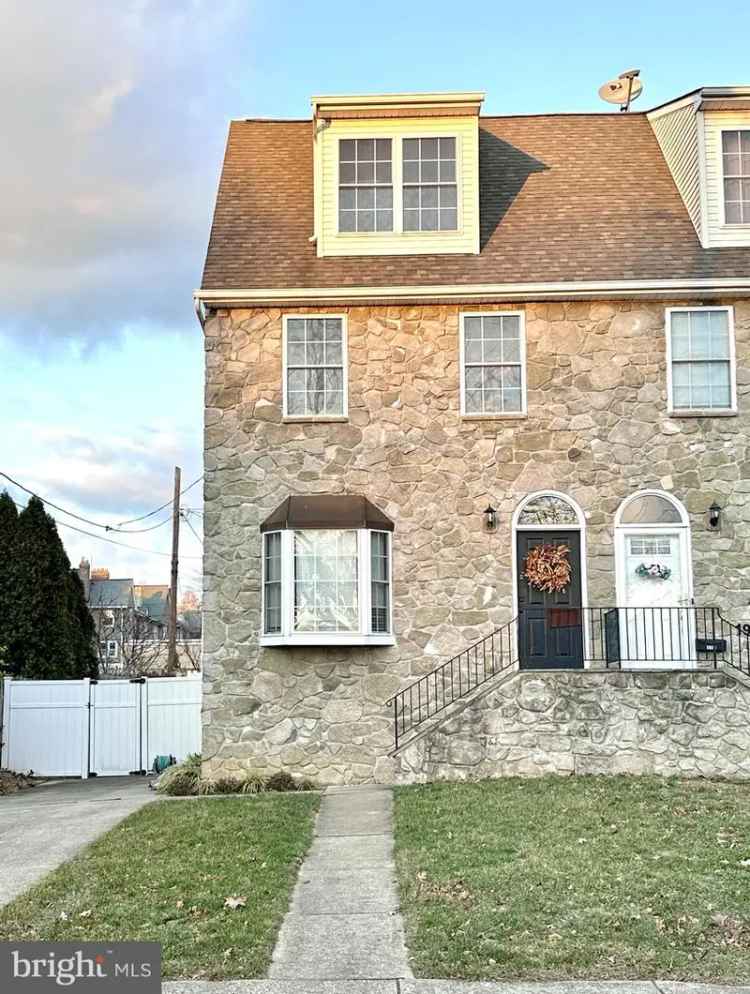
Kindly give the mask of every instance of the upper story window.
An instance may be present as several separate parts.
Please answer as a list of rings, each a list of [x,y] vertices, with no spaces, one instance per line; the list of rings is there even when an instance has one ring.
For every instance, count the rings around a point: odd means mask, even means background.
[[[412,138],[403,140],[403,231],[453,231],[458,229],[456,162],[456,139],[452,137]]]
[[[308,317],[284,317],[284,415],[288,417],[313,418],[346,417],[347,411],[346,331],[343,316],[325,316]]]
[[[394,523],[361,495],[289,497],[263,522],[263,578],[262,643],[269,646],[276,645],[392,644],[391,597],[391,531]]]
[[[707,308],[672,308],[667,310],[667,348],[669,409],[671,413],[733,413],[736,409],[736,381],[732,307]]]
[[[392,144],[391,138],[363,138],[359,139],[343,139],[339,141],[339,232],[388,232],[393,230]]]
[[[524,414],[526,409],[525,336],[522,312],[505,312],[496,314],[465,314],[461,316],[461,413],[466,415],[495,416]]]
[[[750,224],[750,129],[722,131],[723,187],[724,191],[724,216],[726,224]]]

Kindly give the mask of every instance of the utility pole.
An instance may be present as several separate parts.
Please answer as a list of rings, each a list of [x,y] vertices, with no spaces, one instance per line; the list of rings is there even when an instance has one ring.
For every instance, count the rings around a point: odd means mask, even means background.
[[[170,593],[168,623],[168,672],[173,673],[177,672],[178,666],[176,646],[177,613],[178,563],[180,512],[181,469],[175,466],[174,477],[174,491],[172,515],[172,544]]]

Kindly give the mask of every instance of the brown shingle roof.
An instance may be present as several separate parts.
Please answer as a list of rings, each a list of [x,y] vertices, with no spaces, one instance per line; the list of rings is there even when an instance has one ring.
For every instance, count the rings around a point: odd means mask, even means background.
[[[202,284],[203,289],[230,289],[508,283],[558,281],[699,279],[747,277],[750,273],[750,249],[702,249],[645,114],[602,114],[480,118],[481,251],[479,255],[427,255],[318,258],[310,237],[313,232],[312,130],[311,121],[238,121],[231,124]]]

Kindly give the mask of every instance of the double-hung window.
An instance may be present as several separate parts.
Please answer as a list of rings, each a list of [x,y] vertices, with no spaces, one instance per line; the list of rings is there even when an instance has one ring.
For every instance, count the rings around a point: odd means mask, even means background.
[[[750,224],[750,129],[722,130],[722,147],[724,214],[725,224]]]
[[[736,409],[736,382],[732,307],[705,308],[670,308],[667,312],[667,349],[669,408],[671,413],[707,413],[718,412],[733,413]]]
[[[392,138],[363,138],[359,139],[343,139],[339,141],[339,232],[388,232],[393,230]]]
[[[503,312],[499,313],[467,314],[461,315],[461,412],[466,415],[483,416],[516,416],[524,414],[526,409],[525,342],[523,312]]]
[[[346,336],[343,318],[334,316],[306,317],[289,316],[284,319],[284,415],[290,417],[310,418],[345,417],[347,413]]]
[[[262,582],[262,643],[268,646],[279,645],[392,644],[391,599],[391,521],[361,496],[290,497],[263,523]]]
[[[456,139],[452,137],[404,138],[402,147],[403,159],[403,231],[456,231],[458,226],[456,163]]]

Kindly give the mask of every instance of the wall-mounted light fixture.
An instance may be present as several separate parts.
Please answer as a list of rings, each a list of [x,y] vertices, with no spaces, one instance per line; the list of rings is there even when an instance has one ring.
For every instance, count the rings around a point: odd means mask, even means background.
[[[709,524],[711,528],[716,529],[718,528],[720,524],[722,509],[715,500],[709,508]]]
[[[495,508],[490,503],[484,512],[484,516],[487,530],[494,531],[497,526],[497,513]]]

